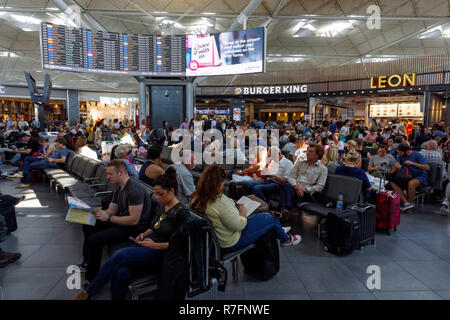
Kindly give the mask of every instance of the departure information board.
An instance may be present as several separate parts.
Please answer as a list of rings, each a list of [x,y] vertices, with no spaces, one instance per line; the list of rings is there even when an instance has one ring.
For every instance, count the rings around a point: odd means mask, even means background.
[[[41,26],[41,37],[42,65],[44,69],[67,71],[87,72],[132,75],[174,77],[186,75],[186,36],[163,36],[116,33],[85,29],[74,29],[43,22]]]

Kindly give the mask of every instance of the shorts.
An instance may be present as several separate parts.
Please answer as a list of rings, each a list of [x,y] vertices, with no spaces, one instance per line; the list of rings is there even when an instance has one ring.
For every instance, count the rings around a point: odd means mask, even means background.
[[[420,182],[420,186],[418,187],[426,187],[428,184],[428,177],[426,176],[417,176],[412,179],[414,179],[418,180]]]

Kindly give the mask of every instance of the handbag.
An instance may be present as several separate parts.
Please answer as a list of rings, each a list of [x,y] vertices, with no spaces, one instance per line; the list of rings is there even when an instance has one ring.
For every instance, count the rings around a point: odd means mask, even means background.
[[[407,188],[409,181],[414,178],[412,177],[410,168],[406,165],[402,165],[401,169],[397,169],[393,174],[392,181],[404,189]]]

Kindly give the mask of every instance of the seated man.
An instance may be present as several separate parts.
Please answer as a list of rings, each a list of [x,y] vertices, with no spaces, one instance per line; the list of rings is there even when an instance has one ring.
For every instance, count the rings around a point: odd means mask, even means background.
[[[394,165],[394,169],[401,169],[403,165],[408,167],[411,177],[410,181],[403,179],[393,178],[390,184],[394,190],[400,195],[404,205],[402,208],[403,211],[414,208],[414,204],[412,202],[415,196],[417,188],[427,186],[428,184],[428,172],[430,168],[423,155],[418,152],[412,150],[410,146],[405,143],[398,145],[397,149],[398,155],[396,163]],[[403,194],[403,189],[407,189],[407,197]]]
[[[425,150],[420,151],[420,152],[425,159],[428,164],[432,164],[441,165],[441,175],[442,179],[441,181],[445,180],[447,177],[446,163],[443,160],[442,156],[442,152],[437,151],[438,147],[438,144],[436,140],[430,140],[426,142],[425,149]]]
[[[387,146],[384,144],[380,144],[378,147],[378,154],[369,158],[368,170],[370,174],[376,177],[382,178],[384,173],[388,174],[391,173],[393,166],[395,163],[395,158],[391,154],[387,153]]]
[[[18,161],[22,161],[27,157],[32,156],[34,152],[39,152],[40,146],[38,139],[32,137],[28,134],[23,132],[20,136],[20,141],[24,143],[26,143],[26,145],[23,150],[20,150],[16,148],[12,151],[16,154],[20,154],[20,160]]]
[[[277,153],[279,158],[278,167],[278,171],[268,175],[262,175],[266,179],[263,184],[259,184],[252,187],[252,193],[258,197],[264,200],[267,195],[274,194],[280,194],[280,211],[284,210],[286,207],[281,208],[281,203],[286,203],[285,199],[286,195],[284,192],[280,192],[282,184],[288,184],[288,178],[294,165],[289,159],[285,158],[278,147],[271,147],[268,151]],[[269,169],[273,163],[273,159],[269,166]]]
[[[280,204],[280,210],[287,212],[286,207],[292,207],[295,203],[307,201],[311,199],[311,194],[317,192],[321,192],[325,185],[327,178],[328,170],[320,161],[324,154],[324,150],[320,145],[312,144],[307,148],[306,160],[299,159],[292,169],[288,179],[289,184],[282,184],[280,194],[285,194]]]
[[[122,144],[117,147],[115,151],[115,155],[116,159],[120,159],[126,164],[128,172],[128,175],[138,179],[140,177],[139,176],[134,165],[129,162],[130,149],[128,145]]]
[[[102,257],[102,247],[105,245],[126,242],[130,236],[135,237],[146,230],[150,221],[151,207],[151,200],[149,195],[143,187],[137,182],[130,179],[126,165],[122,160],[117,159],[108,163],[107,168],[107,177],[111,182],[117,186],[113,194],[111,202],[107,210],[96,210],[95,213],[97,220],[95,226],[83,225],[84,240],[83,251],[84,262],[78,267],[86,269],[86,280],[90,282],[95,278],[100,268]]]
[[[31,175],[31,170],[42,170],[50,168],[56,168],[58,163],[65,163],[69,152],[66,147],[66,141],[62,138],[57,138],[54,142],[56,149],[50,156],[46,157],[27,157],[23,162],[21,170],[23,174],[22,176],[15,176],[23,178],[22,183],[16,186],[16,188],[25,188],[30,186],[29,183]]]

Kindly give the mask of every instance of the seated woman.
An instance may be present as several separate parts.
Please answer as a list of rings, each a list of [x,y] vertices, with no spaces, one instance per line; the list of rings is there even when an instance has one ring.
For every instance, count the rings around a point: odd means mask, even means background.
[[[337,167],[339,167],[338,160],[338,147],[334,146],[329,146],[331,147],[327,148],[322,159],[321,158],[321,163],[327,167],[328,171],[328,173],[330,173],[334,174]]]
[[[132,138],[133,138],[134,143],[136,148],[142,147],[146,145],[145,144],[144,141],[143,141],[138,133],[134,133]]]
[[[225,179],[225,173],[218,165],[211,165],[202,174],[198,182],[196,191],[191,197],[191,208],[201,214],[204,214],[211,222],[221,247],[226,252],[230,252],[239,250],[253,243],[270,230],[275,230],[282,247],[289,246],[298,245],[302,239],[300,235],[288,235],[289,227],[283,228],[278,220],[268,213],[254,213],[247,217],[247,213],[244,205],[236,205],[234,201],[223,194],[223,190]]]
[[[96,278],[88,285],[86,289],[79,292],[72,300],[86,300],[99,293],[106,284],[111,281],[111,292],[113,300],[121,300],[125,299],[128,283],[133,273],[138,272],[150,272],[153,270],[160,270],[162,265],[165,250],[169,248],[169,242],[171,235],[177,231],[181,225],[185,223],[189,217],[189,211],[178,200],[176,196],[178,187],[176,176],[176,170],[170,166],[164,174],[156,179],[154,188],[156,194],[156,198],[160,205],[157,210],[156,216],[150,224],[150,228],[136,238],[136,245],[118,251],[104,264]]]
[[[79,136],[76,143],[76,152],[82,155],[95,160],[98,160],[98,156],[95,150],[92,149],[88,147],[87,142],[87,138],[84,136]]]
[[[140,180],[149,185],[152,186],[154,185],[154,181],[164,172],[164,167],[161,161],[162,146],[151,146],[147,152],[147,157],[148,161],[142,165],[139,174],[139,180]]]
[[[366,174],[363,170],[359,168],[361,165],[361,154],[356,150],[351,150],[347,155],[345,159],[345,165],[338,166],[335,170],[335,174],[342,175],[350,177],[358,178],[358,179],[362,180],[362,191],[366,202],[372,198],[371,191],[372,190],[371,185]]]
[[[47,157],[51,154],[52,154],[55,149],[52,146],[49,142],[49,138],[47,138],[41,137],[39,140],[39,145],[40,143],[41,147],[39,151],[39,155],[43,157]]]

